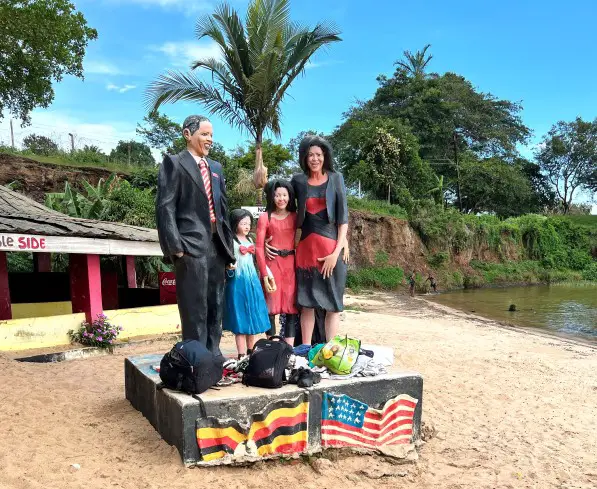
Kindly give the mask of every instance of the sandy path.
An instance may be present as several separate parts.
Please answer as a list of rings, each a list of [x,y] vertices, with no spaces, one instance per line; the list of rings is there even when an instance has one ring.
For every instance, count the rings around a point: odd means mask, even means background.
[[[352,301],[359,309],[380,311],[384,313],[347,311],[342,328],[365,341],[394,345],[397,364],[423,373],[425,384],[423,418],[427,425],[433,425],[438,432],[421,450],[418,464],[395,465],[375,456],[335,456],[331,467],[318,474],[303,461],[262,463],[240,468],[184,469],[177,451],[166,444],[144,418],[124,398],[123,360],[126,355],[165,351],[171,346],[166,342],[124,349],[110,356],[52,364],[21,364],[0,353],[0,489],[58,488],[121,488],[284,487],[315,489],[346,487],[469,488],[597,488],[597,351],[591,347],[572,344],[559,339],[516,332],[440,310],[421,301],[372,294]],[[75,462],[82,466],[78,471],[69,467]],[[224,343],[233,346],[229,336]]]

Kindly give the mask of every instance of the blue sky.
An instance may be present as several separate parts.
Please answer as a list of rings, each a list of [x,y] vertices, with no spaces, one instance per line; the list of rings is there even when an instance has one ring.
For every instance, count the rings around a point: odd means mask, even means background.
[[[594,0],[544,1],[416,1],[293,0],[293,19],[311,25],[322,19],[333,21],[342,32],[343,41],[316,55],[313,64],[291,89],[283,107],[282,144],[306,128],[329,133],[342,121],[342,114],[356,99],[368,99],[377,88],[376,75],[393,73],[393,64],[406,48],[414,52],[430,42],[433,56],[430,69],[439,72],[452,71],[463,75],[482,91],[523,104],[523,120],[534,132],[534,145],[557,120],[571,120],[577,116],[589,119],[597,118],[597,65],[594,61],[597,44],[594,25],[597,4]],[[214,4],[209,0],[78,0],[76,4],[100,37],[89,45],[85,61],[86,77],[84,81],[70,77],[57,84],[55,101],[48,110],[35,110],[32,128],[17,129],[17,139],[32,131],[51,134],[64,144],[68,142],[68,132],[75,133],[77,145],[95,143],[109,150],[120,139],[134,137],[135,125],[144,117],[143,92],[152,79],[169,68],[186,70],[192,59],[218,53],[208,41],[197,42],[193,34],[197,18],[212,11]],[[214,118],[215,138],[228,149],[245,142],[248,137]],[[188,113],[204,113],[200,106],[181,103],[164,106],[162,110],[180,123]],[[247,0],[230,0],[233,6],[244,12]],[[0,126],[0,139],[7,141],[7,119]],[[531,156],[532,145],[523,152]]]

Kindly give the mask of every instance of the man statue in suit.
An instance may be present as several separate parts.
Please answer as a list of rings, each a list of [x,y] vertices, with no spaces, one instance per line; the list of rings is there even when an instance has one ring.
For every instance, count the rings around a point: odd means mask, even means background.
[[[177,297],[183,339],[197,339],[216,355],[221,355],[219,347],[222,331],[221,327],[223,308],[225,267],[235,261],[232,242],[232,232],[229,224],[226,192],[222,167],[219,163],[208,158],[213,138],[213,128],[209,120],[201,116],[189,116],[183,122],[183,135],[187,143],[187,149],[176,155],[165,155],[159,171],[156,210],[157,225],[160,243],[164,255],[172,261],[175,270]]]

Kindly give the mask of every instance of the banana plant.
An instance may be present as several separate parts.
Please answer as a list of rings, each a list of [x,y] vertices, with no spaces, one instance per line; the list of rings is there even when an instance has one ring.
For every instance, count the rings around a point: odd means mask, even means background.
[[[88,181],[83,180],[82,185],[85,190],[87,195],[82,194],[73,189],[69,182],[65,182],[65,188],[63,193],[50,193],[46,194],[45,205],[50,208],[73,217],[91,219],[99,219],[103,212],[107,204],[107,200],[116,180],[117,176],[113,174],[105,181],[101,178],[96,186],[91,185]]]

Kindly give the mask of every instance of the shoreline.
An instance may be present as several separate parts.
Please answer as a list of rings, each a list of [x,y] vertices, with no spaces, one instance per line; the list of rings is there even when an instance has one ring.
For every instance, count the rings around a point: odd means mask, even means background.
[[[357,296],[366,297],[374,296],[391,297],[399,298],[404,307],[409,307],[409,301],[418,300],[424,302],[429,309],[444,313],[459,319],[474,320],[488,326],[492,326],[505,329],[516,333],[532,335],[549,339],[557,339],[570,344],[588,347],[597,351],[597,340],[589,340],[566,334],[530,326],[524,326],[512,324],[475,313],[465,311],[454,307],[439,303],[424,296],[434,294],[419,294],[412,298],[407,294],[394,293],[372,289],[357,294],[351,293],[344,296],[350,299]],[[344,309],[350,310],[351,305],[361,303],[363,301],[355,301]],[[366,309],[365,312],[375,312],[371,309]]]
[[[510,324],[506,322],[479,315],[475,313],[466,312],[462,310],[426,299],[422,297],[417,298],[424,301],[432,308],[436,307],[441,310],[445,310],[456,317],[472,318],[477,321],[483,323],[523,334],[528,334],[546,338],[554,338],[562,341],[580,346],[584,346],[589,347],[597,351],[597,341],[593,341],[566,335],[565,333],[552,332],[548,330],[541,329],[530,326],[523,326]]]

